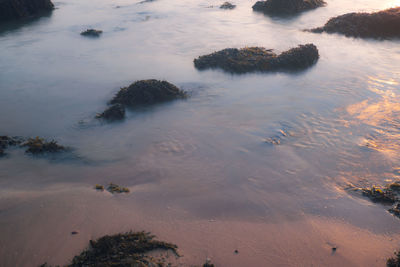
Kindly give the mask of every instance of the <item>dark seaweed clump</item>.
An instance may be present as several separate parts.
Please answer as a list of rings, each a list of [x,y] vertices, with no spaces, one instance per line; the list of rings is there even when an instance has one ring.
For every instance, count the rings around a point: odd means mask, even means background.
[[[229,2],[225,2],[219,7],[222,9],[233,9],[237,6]]]
[[[152,79],[148,80],[142,80],[134,82],[130,86],[122,88],[120,90],[114,97],[110,102],[110,104],[120,104],[131,107],[144,106],[170,101],[175,99],[184,98],[187,96],[186,93],[174,85],[166,81],[162,81]]]
[[[400,267],[400,251],[394,253],[395,256],[391,258],[390,257],[387,261],[387,267]]]
[[[382,204],[391,206],[388,210],[390,213],[399,218],[400,218],[400,181],[396,181],[383,187],[378,186],[374,186],[367,188],[359,188],[351,186],[350,187],[353,191],[357,191],[361,192],[363,196],[368,197],[371,201]]]
[[[19,145],[22,147],[27,147],[26,152],[27,153],[35,154],[54,153],[59,152],[66,151],[66,147],[60,145],[55,141],[54,140],[48,141],[42,138],[37,137],[35,138],[30,138],[24,142]]]
[[[107,191],[108,191],[113,194],[116,193],[129,193],[130,191],[127,187],[123,187],[116,184],[110,183],[107,189]]]
[[[374,187],[368,188],[363,188],[362,190],[362,194],[370,199],[374,202],[377,202],[391,204],[395,203],[398,199],[396,195],[392,189],[388,188],[381,188],[373,186]]]
[[[373,13],[350,13],[332,18],[322,27],[313,29],[310,31],[317,33],[325,32],[330,33],[338,33],[343,34],[348,37],[373,38],[382,39],[397,37],[400,37],[400,7],[397,7]]]
[[[194,60],[195,67],[200,70],[219,68],[227,72],[236,73],[258,72],[299,70],[307,68],[316,63],[319,58],[318,48],[312,44],[307,44],[305,45],[300,45],[278,55],[267,49],[260,47],[248,47],[240,49],[232,48],[228,48],[208,55],[202,56]]]
[[[25,18],[39,15],[42,13],[48,12],[54,9],[53,3],[49,0],[0,0],[0,21],[5,21]]]
[[[299,13],[305,11],[314,9],[325,5],[326,3],[322,0],[269,0],[265,1],[259,1],[255,3],[252,7],[254,11],[262,12],[269,15],[291,15]]]
[[[93,37],[99,37],[102,33],[102,31],[101,30],[91,29],[87,29],[87,30],[80,33],[82,36]]]
[[[110,121],[117,120],[121,120],[125,118],[125,107],[121,104],[116,104],[112,105],[104,111],[104,112],[97,115],[96,118],[100,118],[105,119]]]
[[[122,267],[141,266],[166,266],[162,260],[144,255],[147,253],[156,250],[171,250],[178,257],[177,246],[173,244],[160,241],[154,240],[154,236],[149,233],[143,232],[130,232],[126,233],[102,237],[96,241],[90,241],[90,247],[79,255],[74,257],[69,267],[94,266],[118,266]]]

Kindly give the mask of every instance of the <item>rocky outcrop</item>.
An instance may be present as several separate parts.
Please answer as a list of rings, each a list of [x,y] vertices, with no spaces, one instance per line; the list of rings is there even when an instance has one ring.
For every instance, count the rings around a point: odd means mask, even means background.
[[[0,0],[0,21],[6,21],[25,18],[39,15],[43,13],[48,12],[54,9],[53,3],[49,0]]]
[[[346,36],[350,37],[373,38],[380,38],[384,39],[389,38],[400,37],[400,7],[399,7],[373,13],[350,13],[332,18],[322,27],[316,28],[311,30],[312,32],[319,33],[323,32],[344,34]]]
[[[269,0],[265,1],[259,1],[252,7],[254,11],[262,12],[268,15],[274,15],[278,16],[283,15],[292,15],[297,14],[301,12],[311,10],[325,5],[326,3],[322,0]]]
[[[260,72],[281,71],[286,71],[301,70],[309,67],[315,64],[319,58],[318,48],[312,44],[307,44],[305,45],[300,45],[278,55],[274,53],[271,49],[267,49],[260,47],[249,47],[240,49],[232,48],[228,48],[208,55],[202,56],[194,60],[195,67],[200,70],[218,68],[228,72],[235,73]]]

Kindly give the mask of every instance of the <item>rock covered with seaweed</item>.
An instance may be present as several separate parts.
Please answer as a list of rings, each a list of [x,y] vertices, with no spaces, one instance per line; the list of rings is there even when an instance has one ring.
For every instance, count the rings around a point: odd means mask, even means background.
[[[80,35],[88,37],[100,37],[100,36],[103,32],[100,30],[92,29],[88,29],[80,33]]]
[[[261,72],[278,71],[292,71],[305,69],[315,64],[319,58],[318,48],[312,44],[307,44],[305,45],[300,45],[297,47],[284,52],[279,55],[275,54],[271,49],[267,49],[260,47],[248,47],[240,49],[233,48],[229,48],[218,51],[208,55],[201,56],[193,61],[195,66],[199,70],[220,68],[225,71],[233,73]]]
[[[84,266],[166,266],[168,265],[160,258],[150,256],[145,254],[157,250],[171,251],[178,257],[177,246],[173,244],[161,241],[156,241],[154,236],[149,233],[143,232],[127,232],[127,233],[101,237],[101,238],[95,241],[91,240],[90,243],[90,247],[79,255],[74,257],[71,264],[67,266],[73,267]]]
[[[229,2],[224,2],[220,7],[220,9],[232,9],[236,8],[236,5],[233,4]]]
[[[148,80],[140,80],[133,83],[127,87],[121,88],[120,90],[114,97],[110,102],[110,104],[120,104],[131,107],[146,106],[169,101],[186,98],[187,94],[183,91],[174,85],[166,81],[161,81],[153,79]]]
[[[332,18],[322,27],[312,29],[311,32],[318,33],[324,32],[331,33],[337,33],[342,34],[348,37],[352,37],[384,39],[389,38],[400,37],[400,7],[396,7],[378,12],[370,13],[350,13]]]
[[[25,18],[40,15],[41,13],[48,12],[54,9],[53,3],[49,0],[0,0],[0,21],[6,21]]]
[[[96,118],[103,119],[110,121],[120,120],[125,117],[125,107],[134,108],[154,105],[155,104],[171,101],[177,99],[183,99],[187,97],[187,93],[176,86],[166,81],[162,81],[153,79],[147,80],[140,80],[133,83],[127,87],[122,87],[109,103],[110,107],[103,112],[97,115]]]
[[[97,114],[96,118],[103,119],[110,121],[121,120],[125,118],[125,109],[124,105],[120,104],[114,104],[107,108],[104,112]]]
[[[291,15],[299,13],[305,11],[315,9],[322,6],[326,4],[323,0],[269,0],[265,1],[259,1],[254,4],[252,8],[255,11],[261,12],[265,14],[278,16],[283,15]]]
[[[5,150],[10,147],[17,147],[26,148],[25,152],[34,155],[50,153],[62,152],[68,150],[68,148],[60,145],[54,140],[49,141],[39,137],[33,138],[14,137],[6,136],[0,136],[0,155],[5,155]]]

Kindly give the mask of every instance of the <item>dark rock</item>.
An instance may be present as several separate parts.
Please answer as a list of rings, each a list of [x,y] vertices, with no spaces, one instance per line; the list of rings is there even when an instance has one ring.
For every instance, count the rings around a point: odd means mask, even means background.
[[[30,138],[25,142],[20,145],[20,146],[25,147],[27,147],[26,153],[36,154],[53,153],[64,151],[67,149],[64,146],[58,145],[56,141],[53,140],[49,142],[42,138],[37,137],[35,138]]]
[[[2,157],[6,155],[4,151],[4,149],[0,148],[0,157]]]
[[[312,29],[311,32],[319,33],[323,32],[332,33],[338,33],[343,34],[348,37],[373,38],[381,39],[400,37],[400,7],[397,7],[374,13],[350,13],[332,18],[322,27]]]
[[[80,232],[77,231],[73,231],[72,230],[71,235],[76,235]]]
[[[128,266],[166,266],[161,260],[154,257],[148,256],[145,253],[151,252],[157,250],[172,250],[178,257],[177,246],[173,244],[155,240],[153,236],[149,233],[141,232],[128,232],[128,233],[102,237],[96,241],[90,240],[90,247],[79,255],[74,257],[69,267],[92,266],[119,266],[123,267]]]
[[[251,47],[239,49],[233,48],[228,48],[208,55],[202,56],[194,60],[195,67],[200,70],[219,68],[225,71],[233,73],[261,72],[278,71],[291,71],[305,69],[315,64],[319,58],[318,48],[312,44],[306,44],[291,49],[278,55],[267,49],[260,47]]]
[[[102,33],[102,31],[101,30],[91,29],[87,29],[87,30],[80,33],[82,36],[93,37],[99,37]]]
[[[226,2],[224,3],[219,7],[222,9],[233,9],[237,6],[229,2]]]
[[[268,0],[266,1],[259,1],[255,3],[252,7],[254,11],[262,12],[268,15],[275,15],[279,16],[284,15],[291,15],[310,10],[323,6],[326,4],[323,0]]]
[[[153,80],[143,80],[137,81],[133,83],[128,87],[121,88],[120,90],[114,97],[110,102],[110,104],[120,104],[132,107],[152,105],[158,103],[170,101],[175,99],[179,99],[186,98],[187,94],[183,91],[178,88],[174,85],[166,81]]]
[[[19,19],[36,16],[54,9],[53,3],[49,0],[0,0],[0,21],[6,21],[15,19]]]
[[[100,118],[108,120],[121,120],[125,118],[125,107],[121,104],[114,104],[108,108],[102,113],[97,115],[96,118]]]

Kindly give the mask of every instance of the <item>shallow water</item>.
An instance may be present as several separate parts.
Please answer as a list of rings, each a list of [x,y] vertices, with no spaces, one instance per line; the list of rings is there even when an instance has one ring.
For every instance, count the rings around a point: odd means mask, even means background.
[[[180,260],[182,265],[201,264],[208,256],[219,266],[381,266],[400,244],[400,222],[380,207],[343,190],[349,182],[358,185],[381,184],[400,177],[400,84],[400,40],[384,41],[352,39],[338,35],[312,34],[301,30],[323,25],[330,17],[353,11],[374,11],[398,5],[399,1],[381,0],[357,1],[331,0],[327,6],[290,19],[272,18],[251,11],[252,1],[237,1],[235,10],[220,10],[216,1],[158,1],[140,4],[129,1],[100,1],[72,0],[54,3],[57,8],[51,15],[26,23],[8,24],[0,28],[0,115],[1,135],[43,136],[74,148],[73,154],[48,159],[28,157],[19,150],[12,150],[0,163],[0,266],[34,266],[41,263],[64,264],[87,245],[89,239],[126,230],[150,230],[163,239],[177,243],[184,257]],[[316,65],[303,72],[233,75],[218,71],[197,71],[192,64],[195,57],[228,47],[263,46],[281,52],[291,47],[311,42],[317,45],[321,57]],[[136,80],[150,78],[165,79],[190,92],[191,98],[129,113],[126,120],[120,123],[102,124],[93,119],[118,89]],[[112,182],[130,187],[129,195],[114,195],[93,191],[93,185]],[[91,27],[104,30],[99,39],[85,38],[78,33]],[[339,247],[332,255],[331,246]],[[70,231],[80,231],[72,237]]]

